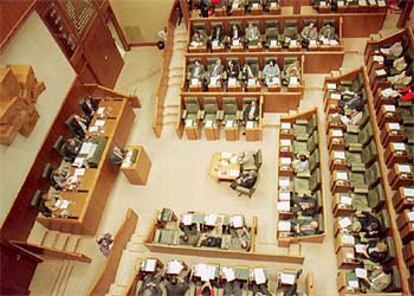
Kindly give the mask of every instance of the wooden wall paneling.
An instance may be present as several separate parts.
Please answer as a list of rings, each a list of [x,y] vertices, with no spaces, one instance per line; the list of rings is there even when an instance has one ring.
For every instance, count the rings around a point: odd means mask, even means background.
[[[49,187],[41,177],[45,164],[49,162],[56,166],[61,162],[61,157],[53,149],[53,144],[60,135],[67,137],[72,136],[72,134],[65,124],[67,117],[74,113],[80,113],[81,111],[78,103],[79,99],[87,95],[82,88],[79,80],[75,79],[69,92],[57,116],[54,121],[44,142],[40,149],[32,166],[5,220],[0,231],[0,237],[10,240],[14,240],[25,241],[30,233],[38,213],[30,204],[32,198],[37,189],[47,190]]]
[[[0,49],[2,49],[24,22],[33,10],[38,1],[39,0],[21,0],[17,1],[0,1]]]
[[[341,14],[343,19],[343,31],[342,33],[344,38],[359,38],[368,37],[372,34],[377,34],[382,28],[386,15],[386,13],[358,13],[356,14],[348,13],[346,14]]]
[[[98,79],[99,84],[112,88],[115,84],[124,64],[123,60],[108,29],[101,19],[98,17],[83,40],[83,49],[87,60],[90,65],[90,67],[93,71]]]

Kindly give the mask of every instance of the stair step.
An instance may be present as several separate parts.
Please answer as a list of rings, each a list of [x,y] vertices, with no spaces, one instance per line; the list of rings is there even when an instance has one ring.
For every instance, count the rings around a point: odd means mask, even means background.
[[[164,109],[169,108],[177,108],[180,106],[177,104],[165,104],[163,107]]]
[[[66,245],[65,251],[72,252],[76,252],[80,241],[80,237],[76,235],[70,235],[68,241]]]
[[[54,248],[55,245],[58,239],[59,233],[60,232],[54,231],[47,231],[45,234],[44,238],[42,241],[42,245],[46,247],[53,248]]]
[[[67,244],[69,240],[70,234],[64,233],[59,233],[58,238],[55,244],[54,248],[58,249],[59,250],[65,250]]]
[[[163,113],[163,117],[176,117],[178,116],[178,112],[167,112],[169,113],[165,112],[167,113]]]
[[[67,260],[67,264],[65,269],[62,275],[60,283],[58,287],[57,288],[55,295],[58,296],[63,296],[65,292],[71,275],[74,268],[75,263],[76,262]]]
[[[118,270],[115,279],[114,283],[115,283],[120,286],[127,286],[129,281],[129,280],[135,272],[135,269],[138,258],[143,255],[140,253],[135,252],[131,252],[128,250],[124,250],[122,254],[121,261],[120,259]]]
[[[167,126],[176,126],[177,122],[175,121],[167,121],[162,123],[164,124],[162,125]]]
[[[65,276],[67,269],[69,263],[68,260],[62,260],[62,264],[60,270],[59,268],[59,273],[57,278],[55,279],[52,291],[51,296],[54,296],[58,295],[58,292]]]
[[[35,222],[35,223],[30,234],[28,239],[27,240],[28,242],[33,244],[42,245],[42,242],[45,237],[46,233],[48,230],[39,223],[37,222]]]

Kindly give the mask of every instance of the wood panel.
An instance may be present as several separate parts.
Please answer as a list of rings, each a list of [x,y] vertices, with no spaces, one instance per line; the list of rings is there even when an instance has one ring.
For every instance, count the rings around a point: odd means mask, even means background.
[[[11,39],[13,35],[19,28],[32,11],[38,0],[21,0],[17,1],[0,1],[0,49],[2,49],[7,42]]]
[[[135,230],[138,221],[138,217],[132,209],[128,209],[124,221],[118,230],[114,238],[114,242],[110,251],[110,253],[105,263],[104,267],[101,271],[97,279],[92,287],[89,292],[89,295],[105,295],[109,290],[110,286],[114,281],[123,252],[127,244]]]

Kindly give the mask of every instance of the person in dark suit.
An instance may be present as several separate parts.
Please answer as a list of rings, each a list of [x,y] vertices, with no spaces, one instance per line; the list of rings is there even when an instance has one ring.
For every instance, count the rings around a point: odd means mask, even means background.
[[[67,139],[63,145],[62,145],[61,149],[63,153],[64,157],[66,157],[70,159],[72,161],[76,158],[80,151],[82,146],[83,142],[77,138],[73,137],[74,138]]]
[[[226,281],[225,285],[224,286],[224,291],[223,295],[226,296],[240,296],[242,295],[241,282],[238,280],[236,279],[230,282]]]
[[[81,108],[85,116],[86,116],[90,119],[91,119],[98,108],[98,104],[99,104],[98,100],[97,100],[90,96],[87,96],[81,103]]]
[[[76,135],[82,138],[84,138],[89,126],[90,120],[82,116],[75,114],[75,116],[74,114],[70,123],[71,128]]]
[[[314,216],[317,212],[317,202],[315,198],[310,196],[299,197],[295,196],[293,197],[292,197],[291,201],[293,205],[291,208],[291,212],[295,214],[299,214],[299,213],[303,216]]]
[[[165,285],[164,285],[167,292],[167,296],[184,296],[189,288],[188,279],[183,279],[177,276],[173,276],[170,280],[166,279]]]
[[[378,240],[378,241],[374,240],[367,243],[369,244],[364,245],[365,249],[361,252],[356,252],[358,256],[367,259],[375,263],[381,263],[387,258],[389,250],[387,244],[383,241]]]
[[[252,287],[252,291],[254,296],[268,296],[272,295],[269,290],[267,284],[267,282],[263,284],[258,284],[255,282],[253,282]]]
[[[246,187],[244,188],[250,189],[255,185],[257,178],[257,172],[253,170],[249,170],[251,171],[243,172],[241,175],[241,176],[236,179],[230,186],[230,187],[235,190],[238,186]]]
[[[245,122],[250,121],[257,121],[259,114],[259,107],[257,106],[257,102],[254,100],[252,100],[251,104],[248,104],[245,109],[244,112],[244,118]]]
[[[238,63],[237,62],[233,60],[229,60],[227,66],[227,74],[228,78],[231,78],[238,79],[240,71],[240,67]]]
[[[110,155],[110,159],[111,163],[115,166],[121,166],[127,153],[127,151],[117,146],[115,146],[111,154]]]
[[[354,231],[358,232],[362,232],[365,233],[365,237],[370,238],[379,237],[382,231],[381,228],[381,224],[378,218],[377,218],[372,214],[368,212],[364,211],[360,212],[356,212],[356,218],[354,222],[352,227]]]
[[[202,247],[207,247],[220,248],[222,243],[222,238],[220,237],[213,236],[206,233],[204,233],[200,238],[199,244],[198,245]]]
[[[219,24],[219,25],[214,26],[213,31],[213,33],[211,37],[212,43],[217,43],[217,45],[223,45],[223,43],[225,36],[223,26]]]
[[[159,284],[160,284],[161,280],[161,276],[162,275],[158,274],[149,273],[144,276],[143,282],[141,288],[137,291],[136,295],[139,296],[162,296],[162,291]]]

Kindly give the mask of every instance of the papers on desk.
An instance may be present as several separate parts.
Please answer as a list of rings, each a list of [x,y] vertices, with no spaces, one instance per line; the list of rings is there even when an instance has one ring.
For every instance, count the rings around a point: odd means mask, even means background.
[[[253,9],[258,9],[259,7],[259,3],[253,3],[252,6]]]
[[[355,259],[354,253],[352,252],[347,252],[346,255],[346,259],[352,259],[350,260]]]
[[[352,198],[346,195],[341,195],[340,198],[340,203],[342,204],[351,206],[352,204]]]
[[[391,88],[387,88],[382,90],[381,91],[381,96],[386,97],[384,98],[393,97],[395,96],[399,93],[397,92]]]
[[[195,272],[194,272],[196,276],[200,277],[202,281],[206,282],[215,278],[215,267],[210,265],[202,264],[197,264],[195,267]]]
[[[338,129],[332,129],[332,136],[335,137],[343,137],[343,133],[342,130]]]
[[[193,86],[197,86],[199,83],[199,79],[197,78],[192,78],[191,81],[191,85]]]
[[[84,166],[85,158],[83,157],[76,157],[73,163],[72,164],[73,167],[77,167],[79,168],[83,166]]]
[[[290,77],[289,84],[291,86],[297,86],[299,85],[298,78],[296,77]]]
[[[284,201],[290,201],[290,197],[291,195],[290,191],[284,190],[282,191],[280,191],[279,194],[279,200]]]
[[[343,0],[339,0],[338,3],[338,7],[342,7],[346,5],[345,4]]]
[[[254,129],[256,124],[256,122],[254,121],[247,121],[246,124],[246,128],[249,129]]]
[[[386,4],[385,0],[378,0],[377,3],[378,1],[378,6],[381,7],[385,7],[386,5]]]
[[[367,278],[367,270],[366,270],[362,268],[355,268],[355,274],[358,278],[362,278],[363,279]]]
[[[231,86],[236,86],[237,82],[237,79],[233,77],[230,77],[228,80],[228,85]]]
[[[278,211],[285,212],[290,212],[290,201],[280,201],[277,203],[277,207]]]
[[[256,283],[256,284],[260,285],[261,284],[265,284],[267,279],[263,268],[255,268],[253,271],[254,279]]]
[[[358,253],[364,253],[366,250],[367,246],[362,244],[356,244],[355,247],[355,251]]]
[[[330,95],[330,99],[337,100],[341,100],[341,95],[340,93],[336,93],[332,92]]]
[[[289,187],[290,185],[290,178],[286,177],[280,177],[279,180],[279,187]]]
[[[218,85],[219,77],[215,76],[216,77],[211,77],[210,84],[211,85]]]
[[[359,287],[359,282],[356,280],[352,280],[348,281],[348,287],[354,289],[358,289]]]
[[[336,83],[327,83],[327,89],[330,90],[336,90],[337,88],[337,87]]]
[[[84,142],[81,147],[81,149],[79,153],[80,154],[89,154],[90,151],[92,147],[92,143],[90,142]]]
[[[236,216],[232,216],[230,221],[234,228],[240,228],[244,226],[244,217],[240,215],[234,215]]]
[[[284,130],[291,130],[292,128],[292,124],[289,122],[282,122],[281,125],[281,129]]]
[[[146,272],[154,272],[156,269],[156,259],[148,259],[144,261],[143,261],[141,265],[141,269]]]
[[[329,43],[331,46],[335,46],[339,45],[338,41],[335,39],[331,39],[330,38]]]
[[[222,159],[228,160],[232,158],[233,154],[230,152],[221,152],[220,157]]]
[[[98,127],[96,126],[90,126],[88,130],[89,132],[93,133],[98,131]]]
[[[98,127],[103,127],[105,124],[105,120],[97,119],[99,120],[96,120],[94,125]]]
[[[82,176],[84,175],[86,170],[83,168],[78,168],[77,170],[76,168],[73,175],[76,176]]]
[[[404,195],[407,197],[414,197],[414,188],[410,188],[404,187],[406,188],[403,188]]]
[[[342,234],[342,241],[344,245],[353,245],[351,246],[355,245],[355,237],[351,235],[347,234]]]
[[[405,144],[403,143],[397,143],[393,142],[391,143],[394,150],[405,151],[406,147],[405,149]]]
[[[216,226],[217,220],[217,216],[214,214],[209,214],[207,215],[206,215],[204,219],[204,223],[208,226]]]
[[[228,120],[227,122],[226,120],[226,124],[225,127],[228,128],[233,128],[234,124],[234,121],[232,120]]]
[[[256,86],[256,80],[254,79],[250,79],[252,78],[248,79],[248,86]]]
[[[223,267],[222,266],[222,271],[227,282],[230,282],[236,279],[235,273],[233,268]]]
[[[281,165],[290,165],[292,161],[291,158],[287,157],[282,157],[281,159],[280,157]]]
[[[343,159],[343,161],[346,157],[345,156],[345,152],[343,151],[333,151],[334,157],[336,159]]]
[[[399,123],[387,123],[390,130],[400,130],[401,128]]]
[[[290,47],[297,47],[298,45],[297,40],[291,40],[289,46]]]
[[[213,121],[212,120],[208,120],[207,122],[206,120],[205,127],[208,128],[212,128],[213,126]]]
[[[388,112],[396,112],[396,110],[395,105],[383,105],[385,111]]]
[[[192,127],[193,125],[193,120],[191,119],[186,119],[185,122],[185,127]]]
[[[318,46],[317,45],[317,44],[316,40],[310,40],[309,42],[309,46],[312,47]]]
[[[232,41],[233,46],[240,46],[240,40],[236,39],[238,40],[233,40],[233,43]]]
[[[281,232],[290,232],[291,228],[291,222],[287,220],[282,220],[278,221],[278,231]]]
[[[218,47],[219,45],[219,41],[217,40],[213,40],[212,43],[212,47]]]
[[[105,110],[105,107],[99,107],[97,111],[98,116],[99,115],[103,115]]]
[[[329,39],[324,37],[322,37],[321,40],[322,44],[325,45],[329,45]]]
[[[232,3],[232,9],[238,9],[239,8],[239,4],[237,3]]]
[[[181,221],[183,224],[187,226],[192,225],[192,214],[186,213],[188,214],[183,214]]]
[[[343,229],[353,224],[352,223],[352,222],[350,218],[349,217],[345,217],[343,218],[342,218],[338,221],[339,223],[340,228]]]
[[[413,221],[414,221],[414,212],[412,211],[413,212],[409,212],[407,215],[410,222]]]
[[[374,55],[373,58],[374,61],[378,63],[382,63],[380,64],[384,63],[384,57],[380,55]]]
[[[284,273],[282,272],[280,277],[281,281],[282,284],[289,285],[294,285],[296,277],[296,275],[294,274],[288,273]]]
[[[277,40],[271,40],[270,43],[271,48],[272,47],[276,47],[277,45]],[[274,4],[273,2],[272,4]]]
[[[397,164],[397,168],[400,173],[411,173],[411,167],[409,165],[405,165]]]
[[[67,209],[69,205],[72,202],[62,199],[60,199],[56,201],[55,206],[60,209],[62,210]]]
[[[182,271],[184,267],[182,263],[176,260],[175,260],[168,262],[167,273],[172,274],[178,274]]]
[[[384,69],[380,69],[375,71],[376,76],[383,76],[387,75],[386,71]]]
[[[273,2],[270,4],[270,8],[277,8],[277,3]]]
[[[281,139],[280,141],[281,147],[290,147],[292,145],[292,141],[289,139]]]
[[[273,77],[269,79],[270,85],[280,85],[280,78],[278,77]]]
[[[343,180],[347,181],[348,179],[348,174],[347,172],[337,171],[336,172],[336,179],[339,180]]]

